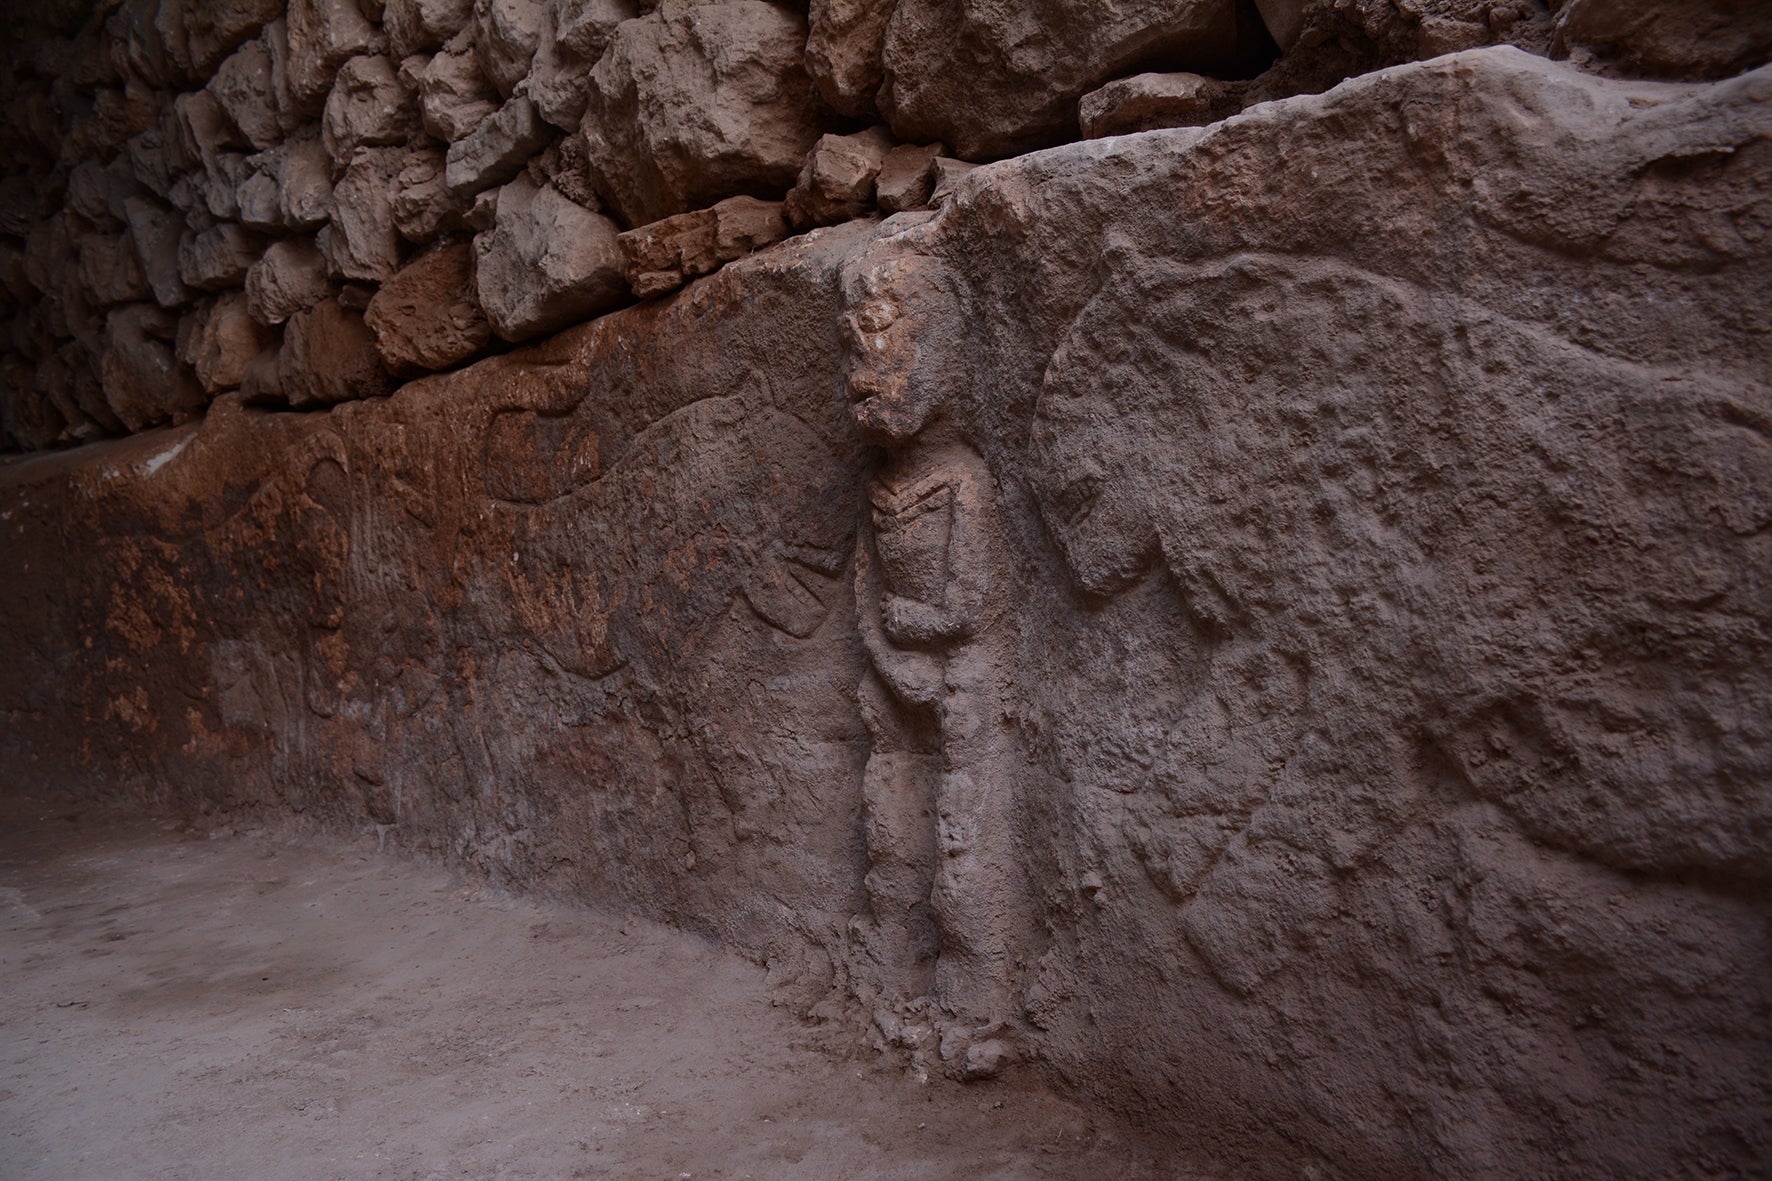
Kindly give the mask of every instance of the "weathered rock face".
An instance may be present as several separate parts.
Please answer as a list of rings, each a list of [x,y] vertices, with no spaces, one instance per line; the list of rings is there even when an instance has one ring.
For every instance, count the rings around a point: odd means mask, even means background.
[[[635,906],[765,957],[801,1000],[867,1024],[890,1052],[968,1078],[1032,1057],[1082,1094],[1187,1133],[1249,1177],[1750,1176],[1767,1160],[1772,834],[1772,256],[1772,69],[1704,86],[1612,81],[1505,48],[1397,68],[1201,127],[1096,140],[945,176],[942,210],[817,230],[538,345],[319,414],[267,414],[225,394],[198,426],[0,466],[10,566],[0,604],[0,758],[68,792],[121,781],[175,808],[301,811],[451,857],[505,884]],[[426,309],[467,302],[461,246],[410,260],[359,316],[332,298],[290,318],[277,357],[278,396],[305,406],[381,392]],[[182,413],[132,407],[127,379],[170,355],[171,314],[144,302],[117,309],[104,390],[131,425]],[[719,219],[693,212],[630,241],[629,260],[691,257]],[[485,266],[531,247],[479,250],[478,292],[496,326]],[[525,177],[509,184],[513,217],[549,191]]]

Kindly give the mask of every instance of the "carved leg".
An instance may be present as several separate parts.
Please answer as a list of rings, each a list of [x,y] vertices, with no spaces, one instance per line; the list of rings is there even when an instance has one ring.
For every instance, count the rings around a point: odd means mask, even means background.
[[[870,865],[864,879],[872,917],[861,925],[866,952],[878,965],[878,981],[887,991],[907,1000],[930,993],[937,941],[930,899],[935,859],[934,793],[940,768],[938,756],[923,749],[934,726],[893,699],[872,676],[862,685],[862,711],[873,745],[863,776],[864,832]]]
[[[1017,850],[1016,767],[1011,742],[998,720],[994,693],[952,688],[943,717],[943,762],[938,801],[939,854],[932,898],[941,941],[934,992],[943,1005],[956,1015],[983,1025],[1015,1018],[1016,947],[1022,943],[1030,911],[1025,871]]]

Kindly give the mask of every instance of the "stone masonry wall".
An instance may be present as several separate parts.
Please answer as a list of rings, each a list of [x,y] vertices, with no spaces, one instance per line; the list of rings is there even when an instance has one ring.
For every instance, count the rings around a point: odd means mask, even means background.
[[[1672,3],[1633,17],[1612,0],[1572,0],[1554,15],[1538,0],[1224,0],[959,6],[928,0],[821,0],[806,7],[766,0],[295,0],[69,0],[11,7],[0,101],[0,309],[10,329],[0,344],[0,445],[32,450],[188,420],[221,395],[301,409],[385,394],[396,381],[444,369],[674,288],[755,248],[816,225],[938,204],[967,165],[1081,136],[1213,121],[1252,103],[1314,90],[1375,67],[1503,41],[1642,76],[1722,77],[1763,60],[1772,40],[1763,14]]]
[[[511,888],[629,908],[705,933],[767,964],[784,1000],[916,1070],[975,1080],[1024,1064],[1256,1177],[1705,1178],[1772,1174],[1772,94],[1767,19],[1748,4],[1262,2],[1258,4],[699,3],[185,4],[38,10],[11,57],[1,255],[13,321],[0,478],[0,760],[42,791],[133,798],[217,822],[294,816],[367,833]]]

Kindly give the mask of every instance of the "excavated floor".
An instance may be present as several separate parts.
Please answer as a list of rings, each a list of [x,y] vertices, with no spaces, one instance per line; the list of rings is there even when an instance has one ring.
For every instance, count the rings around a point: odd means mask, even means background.
[[[377,851],[376,843],[259,832],[215,834],[16,796],[0,801],[0,1177],[11,1179],[550,1178],[1129,1178],[1201,1176],[1155,1147],[1023,1081],[921,1085],[894,1067],[832,1053],[830,1036],[772,1003],[760,969],[681,932],[635,920],[486,894],[436,868]]]

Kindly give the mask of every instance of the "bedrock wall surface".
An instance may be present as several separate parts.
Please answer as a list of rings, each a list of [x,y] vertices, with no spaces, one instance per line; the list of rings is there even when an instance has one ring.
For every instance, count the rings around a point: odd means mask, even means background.
[[[318,414],[270,413],[224,395],[200,422],[1,466],[0,757],[34,782],[76,795],[127,790],[182,810],[303,813],[444,854],[505,884],[644,909],[764,959],[804,998],[927,1068],[986,1074],[1004,1057],[1034,1058],[1075,1090],[1204,1144],[1253,1177],[1763,1176],[1768,1168],[1772,882],[1772,69],[1702,85],[1606,80],[1505,47],[1395,67],[1214,124],[1071,144],[976,169],[940,210],[816,231],[534,346]]]

